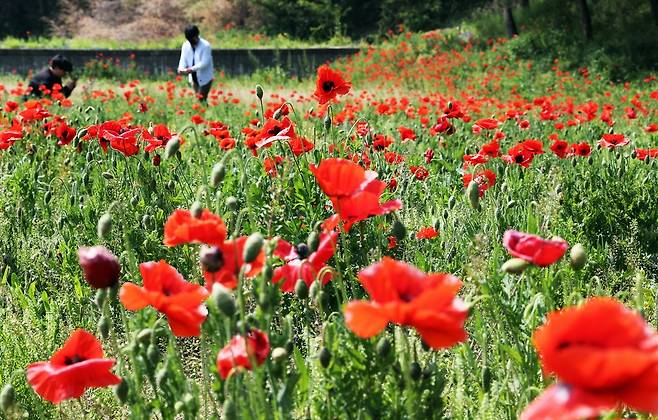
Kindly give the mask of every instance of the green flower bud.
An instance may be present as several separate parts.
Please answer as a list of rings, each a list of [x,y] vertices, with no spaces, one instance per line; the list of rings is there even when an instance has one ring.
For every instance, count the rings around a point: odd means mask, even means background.
[[[160,356],[159,350],[155,344],[152,343],[148,346],[146,355],[150,363],[154,366],[159,362]]]
[[[164,366],[157,371],[155,376],[156,378],[156,384],[158,388],[163,389],[163,387],[167,380],[169,375],[167,366],[166,365]]]
[[[117,398],[120,402],[120,403],[125,404],[127,400],[129,392],[129,387],[128,382],[124,379],[126,378],[122,378],[122,381],[115,387],[114,388],[114,392]]]
[[[214,303],[219,310],[225,315],[229,317],[233,316],[236,310],[236,305],[234,296],[227,289],[221,285],[215,282],[212,289],[211,298]]]
[[[415,362],[415,361],[410,364],[409,369],[409,373],[412,380],[416,381],[421,378],[422,371],[421,367],[418,362]]]
[[[273,349],[272,354],[272,360],[276,362],[281,362],[287,359],[289,354],[288,353],[286,349],[282,347],[278,347]]]
[[[203,210],[203,208],[200,202],[198,201],[194,201],[190,209],[190,211],[191,215],[195,218],[200,218]]]
[[[224,404],[222,408],[222,418],[225,420],[237,420],[238,417],[237,412],[237,408],[231,398],[227,398],[224,402]]]
[[[394,221],[392,228],[392,232],[393,236],[395,236],[397,240],[402,240],[406,238],[407,234],[407,230],[405,226],[401,221],[397,220]]]
[[[582,244],[578,243],[573,246],[570,251],[570,258],[572,267],[576,270],[579,270],[583,268],[587,262],[588,257],[586,252]]]
[[[263,89],[263,87],[259,84],[257,84],[255,89],[256,91],[256,96],[260,99],[262,99],[264,94]]]
[[[255,232],[250,235],[247,239],[244,246],[243,257],[245,263],[251,263],[256,260],[260,253],[264,244],[264,238],[259,232]]]
[[[222,182],[224,178],[226,173],[226,169],[224,164],[220,162],[221,163],[216,163],[213,167],[210,178],[210,185],[215,188]]]
[[[225,203],[228,209],[232,211],[235,211],[237,208],[237,200],[235,197],[231,196],[229,197],[227,197]]]
[[[322,347],[318,354],[318,356],[320,363],[323,368],[327,368],[331,362],[331,358],[332,356],[330,352],[326,347]]]
[[[309,295],[313,301],[314,300],[315,300],[320,292],[322,287],[321,282],[316,280],[317,281],[313,281],[309,289]]]
[[[456,203],[456,198],[455,196],[451,196],[448,201],[448,208],[450,209],[454,208],[454,207]]]
[[[6,384],[2,389],[0,393],[0,409],[5,412],[12,408],[15,404],[15,392],[14,387],[10,384]]]
[[[501,266],[501,271],[510,274],[520,274],[528,267],[529,263],[525,260],[518,258],[512,258],[504,263],[502,267]]]
[[[169,159],[176,155],[179,151],[180,147],[180,139],[177,137],[173,138],[167,142],[165,149],[165,158]]]
[[[486,366],[485,366],[482,372],[482,386],[485,393],[489,392],[491,386],[492,378],[491,370]]]
[[[111,230],[112,223],[112,219],[110,213],[104,213],[98,221],[97,226],[97,233],[100,238],[105,238]]]
[[[385,337],[381,337],[378,342],[376,346],[376,350],[378,355],[382,358],[386,358],[389,354],[391,349],[391,345],[389,340]]]
[[[175,412],[180,413],[182,413],[184,410],[185,409],[185,405],[183,401],[177,401],[174,406],[174,408]]]
[[[331,128],[332,122],[332,120],[329,114],[328,113],[325,117],[323,122],[325,130],[327,130],[327,131]]]
[[[137,336],[137,340],[139,343],[144,344],[150,343],[154,332],[152,328],[148,328],[140,331]]]
[[[298,279],[295,285],[294,291],[298,298],[303,300],[307,298],[309,294],[309,290],[307,285],[305,281],[302,279]]]
[[[320,239],[319,235],[316,231],[312,231],[309,235],[307,239],[307,243],[310,253],[311,253],[315,252],[318,248],[319,247]]]
[[[105,288],[101,288],[103,289],[97,289],[94,300],[95,305],[100,309],[102,309],[104,303],[107,296],[107,292]]]
[[[471,181],[468,185],[466,191],[466,195],[473,209],[480,210],[479,195],[479,186],[477,182]]]
[[[103,339],[107,339],[109,335],[110,324],[110,320],[106,317],[102,315],[99,319],[98,324],[98,329],[100,334]]]

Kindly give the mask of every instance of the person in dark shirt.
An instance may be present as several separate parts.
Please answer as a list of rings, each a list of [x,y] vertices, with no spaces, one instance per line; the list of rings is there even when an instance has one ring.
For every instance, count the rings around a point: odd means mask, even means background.
[[[31,90],[30,94],[35,96],[40,97],[44,94],[43,88],[45,88],[45,93],[50,94],[55,84],[59,84],[61,87],[60,93],[68,98],[76,86],[77,82],[77,78],[73,78],[68,84],[62,85],[62,78],[73,70],[72,62],[59,53],[51,59],[48,67],[42,70],[33,76],[29,83]]]

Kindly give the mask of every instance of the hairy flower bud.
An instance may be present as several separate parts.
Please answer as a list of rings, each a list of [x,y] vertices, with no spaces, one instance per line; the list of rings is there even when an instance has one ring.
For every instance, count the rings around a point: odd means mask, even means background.
[[[224,164],[220,162],[221,163],[216,163],[213,167],[210,178],[210,185],[215,188],[222,182],[224,178],[226,173],[226,169]]]
[[[245,263],[250,263],[256,260],[261,251],[264,244],[264,238],[259,232],[255,232],[250,235],[247,239],[244,246],[243,257]]]
[[[582,244],[579,243],[574,245],[571,249],[570,254],[571,265],[575,270],[579,270],[583,268],[587,262],[588,257],[586,252]]]
[[[98,221],[97,226],[97,233],[100,238],[104,238],[108,235],[112,225],[112,219],[110,213],[104,213]]]
[[[92,247],[83,247],[79,248],[78,253],[79,263],[83,271],[83,276],[86,282],[92,287],[96,289],[102,289],[112,287],[117,284],[121,268],[119,264],[118,258],[105,248],[101,246],[96,246]]]
[[[529,262],[523,259],[517,258],[512,258],[504,263],[500,270],[509,274],[519,274],[523,272],[528,266]]]

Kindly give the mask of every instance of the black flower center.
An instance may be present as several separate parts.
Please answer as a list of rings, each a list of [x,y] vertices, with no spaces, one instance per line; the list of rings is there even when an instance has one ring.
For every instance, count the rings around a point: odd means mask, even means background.
[[[515,162],[518,164],[522,163],[524,160],[524,156],[521,154],[517,154],[514,158]]]
[[[282,128],[278,126],[276,126],[267,131],[267,133],[273,136],[279,134],[282,130]]]
[[[65,359],[64,361],[67,366],[70,365],[72,365],[81,362],[85,360],[84,358],[76,354],[74,355],[65,357]]]
[[[322,85],[322,87],[323,91],[328,92],[329,92],[334,89],[335,85],[336,84],[332,81],[324,81]]]
[[[304,259],[308,257],[310,253],[310,249],[306,243],[299,243],[296,247],[296,252],[298,255],[300,259]]]
[[[203,269],[208,272],[213,273],[217,272],[223,267],[225,262],[224,259],[223,254],[220,248],[215,246],[209,247],[203,246],[200,251],[200,262]]]

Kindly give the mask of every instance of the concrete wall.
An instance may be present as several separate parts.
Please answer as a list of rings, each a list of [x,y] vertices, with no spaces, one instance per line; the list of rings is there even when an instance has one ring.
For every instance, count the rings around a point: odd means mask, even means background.
[[[124,66],[136,66],[139,71],[148,74],[163,74],[175,70],[179,61],[180,51],[167,49],[153,50],[75,50],[37,49],[0,49],[0,73],[9,73],[26,74],[31,70],[37,70],[45,66],[50,58],[57,53],[61,53],[68,57],[76,67],[81,67],[88,61],[101,58],[112,59],[114,63]],[[293,76],[302,76],[312,74],[319,65],[338,58],[357,53],[360,49],[348,47],[329,47],[325,48],[258,49],[229,49],[213,50],[214,63],[216,71],[223,71],[229,76],[248,74],[260,68],[279,66]]]

